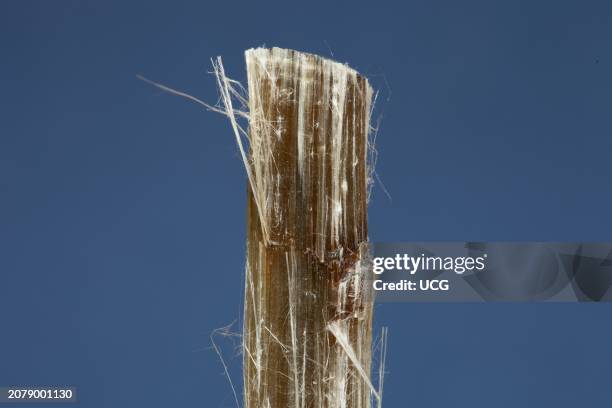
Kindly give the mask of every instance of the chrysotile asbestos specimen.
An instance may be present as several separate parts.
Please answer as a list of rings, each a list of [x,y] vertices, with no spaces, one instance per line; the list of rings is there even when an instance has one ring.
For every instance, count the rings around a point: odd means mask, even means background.
[[[368,266],[367,224],[368,166],[368,139],[372,89],[367,80],[348,66],[316,56],[289,50],[257,48],[246,51],[248,82],[249,151],[246,158],[249,177],[248,201],[247,262],[244,313],[244,370],[245,404],[246,408],[369,407],[372,400],[381,399],[370,381],[371,359],[373,294],[365,279]]]

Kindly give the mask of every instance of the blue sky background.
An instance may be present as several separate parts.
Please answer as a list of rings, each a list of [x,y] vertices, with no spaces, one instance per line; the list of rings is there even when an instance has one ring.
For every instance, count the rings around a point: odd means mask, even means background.
[[[77,385],[80,407],[231,407],[234,398],[209,341],[211,331],[235,321],[240,315],[245,242],[245,177],[228,124],[223,118],[186,101],[161,93],[134,78],[139,73],[213,102],[217,96],[208,58],[222,54],[229,76],[245,81],[243,50],[260,45],[288,47],[329,56],[358,68],[382,93],[377,113],[383,117],[378,140],[378,173],[392,196],[390,201],[377,185],[370,207],[370,238],[374,241],[439,240],[612,240],[612,46],[612,3],[604,1],[563,1],[247,2],[23,1],[0,3],[0,361],[0,385]],[[385,393],[386,407],[598,407],[612,404],[610,305],[550,304],[384,304],[376,307],[376,322],[390,328],[388,371]],[[219,341],[236,382],[240,382],[238,342]]]

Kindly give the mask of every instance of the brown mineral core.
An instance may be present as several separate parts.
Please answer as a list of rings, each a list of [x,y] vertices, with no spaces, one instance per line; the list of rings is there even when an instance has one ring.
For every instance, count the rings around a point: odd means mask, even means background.
[[[247,251],[244,316],[244,398],[246,408],[326,407],[364,408],[381,398],[370,382],[371,358],[372,292],[365,278],[368,266],[367,226],[368,158],[368,136],[372,90],[367,80],[347,66],[312,55],[284,49],[248,49],[246,56],[248,77],[249,139],[248,167],[249,173]]]

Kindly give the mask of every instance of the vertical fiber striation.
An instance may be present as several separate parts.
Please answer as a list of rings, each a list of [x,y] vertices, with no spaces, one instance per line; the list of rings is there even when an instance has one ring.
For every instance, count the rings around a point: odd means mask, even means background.
[[[372,292],[364,281],[368,262],[367,231],[368,139],[372,90],[366,79],[347,66],[312,55],[283,49],[250,49],[246,53],[248,84],[249,151],[246,164],[249,175],[247,261],[244,314],[244,370],[245,404],[246,408],[325,407],[366,408],[379,397],[370,380],[371,358]]]

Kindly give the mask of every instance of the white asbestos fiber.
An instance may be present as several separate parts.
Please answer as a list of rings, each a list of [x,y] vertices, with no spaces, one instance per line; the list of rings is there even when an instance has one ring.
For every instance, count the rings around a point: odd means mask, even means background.
[[[229,118],[248,178],[247,245],[243,322],[244,408],[370,408],[374,403],[381,408],[387,332],[384,328],[379,344],[380,356],[377,385],[371,381],[373,292],[366,277],[370,268],[367,232],[367,204],[375,151],[369,139],[373,91],[367,80],[348,66],[310,54],[276,48],[246,50],[248,93],[238,82],[227,78],[220,56],[212,62],[220,93],[219,104],[212,106],[192,96],[140,77],[158,88],[191,100]]]
[[[244,405],[248,408],[310,408],[369,408],[374,400],[380,408],[382,387],[382,367],[376,388],[371,379],[373,293],[365,278],[369,267],[369,252],[367,238],[367,200],[370,177],[369,149],[370,115],[373,91],[367,80],[348,66],[313,55],[279,48],[246,50],[248,96],[242,92],[238,83],[227,78],[219,59],[213,63],[221,94],[221,106],[213,109],[223,112],[230,120],[249,179],[247,263],[245,285],[244,324]],[[241,128],[239,120],[248,118],[248,129]],[[233,107],[233,101],[244,106],[242,110]]]

